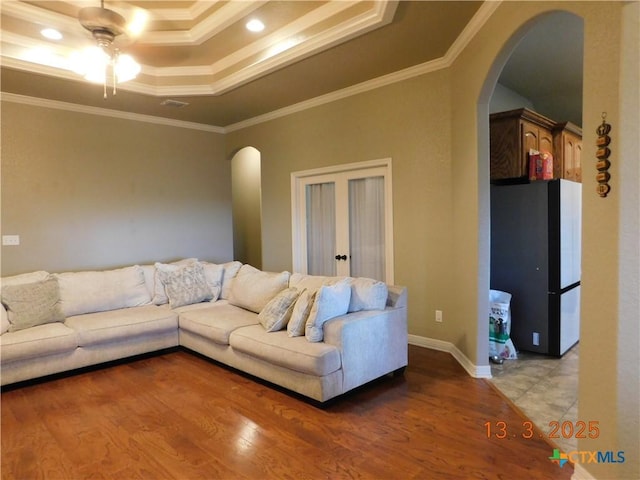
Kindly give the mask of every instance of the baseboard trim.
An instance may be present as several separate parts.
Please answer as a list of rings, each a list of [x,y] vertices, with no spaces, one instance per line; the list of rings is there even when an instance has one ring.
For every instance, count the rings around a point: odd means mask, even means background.
[[[574,472],[571,478],[573,480],[598,480],[594,476],[589,473],[581,464],[574,464]]]
[[[409,334],[408,337],[408,343],[412,345],[450,353],[467,372],[471,376],[475,378],[491,378],[491,370],[489,365],[483,366],[476,365],[460,350],[456,347],[453,343],[432,338]]]

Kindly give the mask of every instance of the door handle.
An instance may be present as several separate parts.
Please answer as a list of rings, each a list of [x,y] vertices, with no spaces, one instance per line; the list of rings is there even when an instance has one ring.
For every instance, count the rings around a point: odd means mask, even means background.
[[[346,261],[347,260],[347,256],[345,255],[336,255],[335,258],[337,260],[342,260]]]

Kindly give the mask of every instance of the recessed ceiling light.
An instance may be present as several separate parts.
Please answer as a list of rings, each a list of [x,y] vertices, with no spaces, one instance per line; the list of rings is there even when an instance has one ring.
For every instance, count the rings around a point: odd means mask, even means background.
[[[62,35],[59,31],[52,28],[46,28],[42,30],[41,29],[41,34],[46,38],[52,40],[58,40],[62,39]]]
[[[249,31],[256,32],[260,32],[264,30],[265,26],[260,20],[256,19],[253,19],[246,23],[246,27]]]

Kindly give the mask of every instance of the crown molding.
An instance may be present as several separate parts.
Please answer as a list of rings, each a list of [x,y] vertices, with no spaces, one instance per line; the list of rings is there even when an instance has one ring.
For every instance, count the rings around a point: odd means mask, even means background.
[[[0,101],[61,110],[122,119],[127,120],[149,123],[209,132],[221,134],[225,134],[225,129],[220,127],[159,117],[115,110],[98,107],[88,106],[65,102],[2,92],[0,95]]]
[[[175,120],[96,107],[91,107],[70,103],[25,96],[2,92],[0,98],[3,101],[39,106],[145,122],[193,129],[223,134],[235,131],[266,122],[349,97],[449,67],[453,64],[459,55],[500,5],[502,0],[484,2],[443,57],[349,87],[326,94],[224,127]],[[193,86],[175,87],[161,87],[145,88],[130,81],[127,90],[150,94],[175,95],[177,89],[183,94],[193,93]],[[210,93],[210,86],[205,86],[198,93],[205,94]],[[46,74],[52,74],[52,68],[42,66]]]
[[[226,126],[225,131],[231,132],[286,116],[352,96],[442,69],[450,67],[455,61],[459,55],[500,5],[502,0],[484,2],[443,57],[376,78],[365,82],[320,96],[249,119]]]

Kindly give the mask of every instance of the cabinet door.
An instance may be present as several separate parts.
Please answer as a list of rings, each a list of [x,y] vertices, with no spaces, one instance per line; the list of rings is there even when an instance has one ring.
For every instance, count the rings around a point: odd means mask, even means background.
[[[540,139],[540,130],[538,126],[529,122],[523,120],[521,123],[521,136],[522,148],[521,155],[520,176],[528,175],[529,169],[529,153],[531,149],[539,151]]]
[[[581,154],[582,154],[582,140],[577,140],[574,146],[574,171],[575,173],[574,178],[576,182],[582,182]]]
[[[554,150],[553,145],[553,136],[551,131],[540,127],[539,132],[539,138],[538,151],[545,151],[553,154]]]
[[[562,136],[562,141],[560,146],[562,155],[561,159],[562,165],[562,178],[578,182],[581,182],[581,164],[582,142],[580,138],[574,135],[565,132]]]

